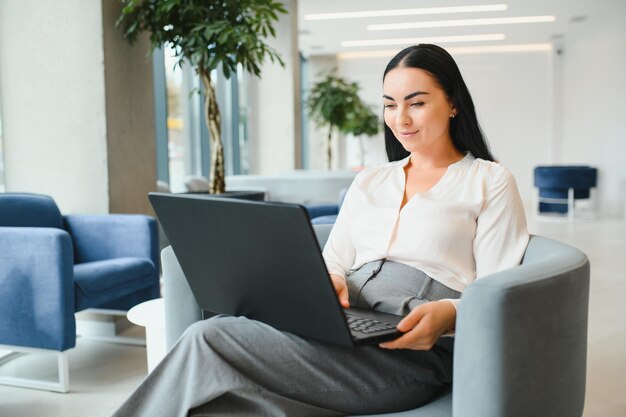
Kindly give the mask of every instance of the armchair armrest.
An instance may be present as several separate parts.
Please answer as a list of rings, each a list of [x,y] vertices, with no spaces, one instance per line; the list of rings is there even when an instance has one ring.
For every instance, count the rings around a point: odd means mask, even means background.
[[[64,216],[66,228],[70,234],[74,244],[76,263],[96,261],[124,257],[142,257],[151,259],[156,267],[158,264],[158,233],[155,218],[146,215],[124,214],[112,214],[110,215],[68,215]]]
[[[453,395],[453,416],[458,417],[534,416],[543,415],[559,417],[582,415],[585,387],[588,300],[589,296],[589,264],[585,255],[576,249],[549,239],[532,236],[523,265],[482,278],[471,284],[463,293],[458,311],[454,360]]]
[[[75,342],[73,259],[71,239],[65,231],[53,228],[9,227],[0,227],[0,344],[58,350],[62,351],[74,347]]]

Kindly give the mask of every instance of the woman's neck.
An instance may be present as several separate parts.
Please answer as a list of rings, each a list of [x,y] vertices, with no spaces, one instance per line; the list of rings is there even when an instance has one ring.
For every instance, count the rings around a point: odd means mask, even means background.
[[[457,149],[450,142],[449,146],[441,147],[437,149],[431,149],[412,152],[410,156],[410,164],[414,167],[418,167],[423,169],[436,168],[441,168],[446,167],[460,160],[464,157],[464,154]]]

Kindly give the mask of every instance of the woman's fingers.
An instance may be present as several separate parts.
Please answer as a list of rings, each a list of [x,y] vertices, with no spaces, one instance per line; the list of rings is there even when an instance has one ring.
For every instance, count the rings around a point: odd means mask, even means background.
[[[347,308],[350,306],[349,301],[349,293],[345,278],[334,274],[329,274],[336,293],[341,305],[345,308]]]
[[[454,322],[456,318],[456,310],[453,304],[447,301],[441,302],[431,302],[420,305],[411,311],[397,326],[398,330],[406,334],[392,341],[379,344],[380,348],[395,349],[404,349],[427,350],[431,348],[437,340],[446,330],[454,327]]]
[[[382,343],[378,346],[382,348],[391,349],[403,349],[426,350],[430,349],[434,344],[438,338],[438,334],[432,332],[432,326],[429,324],[427,318],[421,321],[413,328],[409,331],[405,333],[400,337],[392,341]]]

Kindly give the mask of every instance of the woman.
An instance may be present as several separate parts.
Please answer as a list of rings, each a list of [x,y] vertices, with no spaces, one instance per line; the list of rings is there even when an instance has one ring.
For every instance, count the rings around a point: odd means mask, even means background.
[[[386,147],[390,163],[364,170],[354,179],[323,253],[334,287],[343,306],[356,305],[407,316],[397,325],[403,336],[376,346],[348,349],[306,340],[246,318],[218,317],[192,325],[171,352],[114,416],[334,416],[388,412],[418,407],[451,383],[453,337],[441,337],[453,333],[458,299],[464,288],[474,280],[494,272],[516,266],[521,260],[529,238],[521,201],[512,175],[492,158],[479,127],[471,98],[452,56],[435,45],[419,45],[404,49],[390,61],[384,73],[383,90]]]

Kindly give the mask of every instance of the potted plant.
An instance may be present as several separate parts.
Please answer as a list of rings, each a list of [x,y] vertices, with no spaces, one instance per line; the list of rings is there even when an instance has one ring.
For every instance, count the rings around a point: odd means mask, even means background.
[[[273,25],[278,19],[278,13],[288,13],[277,0],[240,0],[236,1],[212,0],[121,0],[123,4],[122,12],[116,24],[124,28],[124,36],[132,43],[140,33],[146,31],[150,33],[151,46],[153,50],[169,43],[175,52],[178,66],[185,62],[192,66],[201,79],[205,94],[205,118],[211,139],[211,163],[209,193],[223,193],[225,189],[224,160],[219,107],[216,98],[214,82],[211,78],[211,70],[221,68],[227,80],[237,69],[237,65],[241,64],[244,69],[256,76],[260,76],[260,67],[266,58],[284,65],[277,52],[265,42],[268,36],[276,36]]]
[[[307,104],[310,115],[319,128],[328,126],[328,133],[325,145],[326,149],[326,160],[327,168],[331,170],[332,154],[332,134],[335,129],[342,133],[357,136],[365,135],[370,136],[377,134],[380,127],[379,119],[376,115],[361,99],[358,94],[360,88],[357,82],[351,83],[338,76],[332,71],[314,85],[310,92]],[[362,153],[361,157],[363,161],[363,142],[360,142]]]

